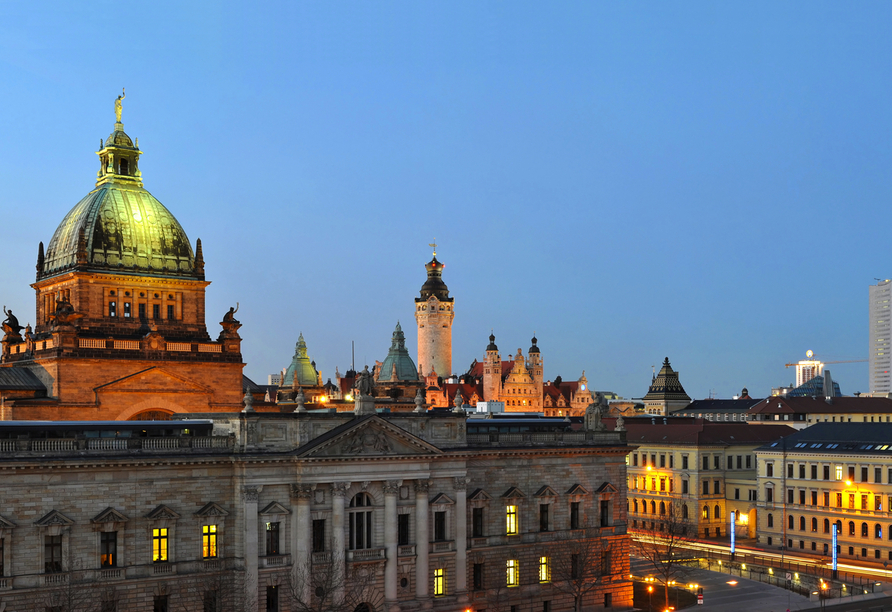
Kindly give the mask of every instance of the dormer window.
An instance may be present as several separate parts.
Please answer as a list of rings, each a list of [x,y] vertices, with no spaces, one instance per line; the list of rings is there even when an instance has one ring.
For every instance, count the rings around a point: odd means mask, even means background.
[[[119,162],[119,174],[125,175],[129,175],[129,164],[127,159],[121,159]]]

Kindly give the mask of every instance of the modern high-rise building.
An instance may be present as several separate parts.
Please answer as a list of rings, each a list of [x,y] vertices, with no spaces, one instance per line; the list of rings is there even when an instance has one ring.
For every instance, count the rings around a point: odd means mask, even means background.
[[[890,325],[890,300],[892,300],[892,280],[887,279],[869,287],[869,389],[871,394],[892,392],[890,373],[892,369],[892,348],[890,348],[890,335],[892,335],[892,325]]]

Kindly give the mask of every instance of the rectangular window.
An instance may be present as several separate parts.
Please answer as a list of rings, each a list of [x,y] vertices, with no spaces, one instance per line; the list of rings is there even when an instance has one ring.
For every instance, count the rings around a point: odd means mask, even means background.
[[[766,476],[769,477],[773,477],[773,463],[766,463]]]
[[[805,505],[806,501],[806,493],[804,490],[800,490],[799,493],[799,504],[801,505]]]
[[[868,467],[861,467],[861,478],[860,482],[868,482]]]
[[[842,481],[843,477],[843,466],[839,465],[835,465],[835,480],[838,481]]]
[[[818,466],[816,465],[811,465],[811,479],[813,480],[817,480],[818,476]]]
[[[743,457],[739,455],[736,458],[736,467],[738,470],[742,469],[743,461]]]
[[[314,519],[312,525],[312,548],[313,552],[323,552],[326,550],[325,541],[325,519]]]
[[[409,545],[410,536],[409,519],[409,514],[400,514],[398,517],[398,545],[403,546]]]
[[[571,562],[570,567],[570,575],[571,579],[578,579],[580,573],[579,569],[580,561],[580,557],[578,553],[572,553],[570,559]]]
[[[740,498],[740,490],[739,488],[735,488],[734,493],[734,498],[735,500],[739,500]]]
[[[142,319],[146,319],[146,304],[142,303],[141,302],[138,306],[139,318]]]
[[[830,506],[830,493],[825,491],[824,493],[823,491],[823,506],[828,507]]]
[[[117,316],[116,311],[116,301],[110,301],[108,305],[108,316],[111,317],[115,317]]]
[[[721,492],[720,481],[715,479],[714,484],[713,493],[717,495],[722,493]]]
[[[153,555],[153,563],[168,562],[168,528],[160,528],[158,529],[153,529],[152,535]]]
[[[773,488],[769,487],[766,487],[766,502],[772,503],[773,501]]]
[[[787,503],[792,504],[794,503],[794,493],[793,489],[788,489],[787,492]]]
[[[806,473],[806,467],[804,464],[800,464],[799,467],[799,478],[801,479],[805,479]]]
[[[160,305],[158,304],[153,304],[152,306],[153,314],[153,318],[157,320],[161,318],[160,315]]]
[[[445,595],[445,568],[438,568],[434,570],[434,583],[433,594],[437,597]]]
[[[666,490],[666,479],[662,477],[661,477],[659,481],[660,486],[659,490],[665,492]]]
[[[862,494],[861,497],[861,504],[860,509],[863,510],[869,510],[868,495],[866,494]]]
[[[882,483],[882,478],[881,476],[882,472],[882,468],[876,467],[874,470],[874,481],[877,485]]]
[[[664,454],[660,454],[660,466],[661,468],[665,468],[666,466],[666,455]]]
[[[542,612],[551,612],[551,601],[547,600],[546,600],[542,602]]]
[[[549,531],[549,504],[540,504],[539,509],[539,528],[541,532],[545,532]]]
[[[206,525],[202,527],[202,554],[204,559],[217,558],[217,525]]]
[[[600,500],[600,526],[603,527],[609,526],[609,507],[610,501],[605,499],[606,500]]]
[[[811,505],[816,506],[817,506],[817,491],[812,491],[811,494]]]
[[[848,498],[848,505],[849,509],[855,509],[855,494],[849,494]]]
[[[708,470],[709,468],[709,457],[707,456],[703,456],[702,461],[702,469],[704,470]]]
[[[266,522],[266,555],[280,555],[280,522]]]
[[[824,465],[823,468],[823,479],[826,480],[830,480],[830,466],[828,465]]]
[[[633,453],[632,456],[633,462],[633,466],[638,466],[638,453]]]
[[[173,305],[167,305],[167,319],[170,320],[175,320],[175,306]]]
[[[714,469],[719,470],[717,469],[721,469],[721,458],[719,455],[715,455],[713,459],[714,459]]]
[[[62,572],[62,535],[52,536],[48,535],[44,537],[44,551],[45,573],[58,573]]]
[[[446,511],[439,511],[434,513],[434,541],[446,541]]]
[[[155,595],[153,601],[153,612],[169,612],[168,595]]]
[[[703,495],[709,495],[709,481],[705,479],[702,483],[702,489]]]
[[[874,498],[874,510],[877,511],[882,511],[882,496],[880,495],[875,495]]]
[[[852,481],[855,481],[855,467],[853,466],[848,466],[848,479]]]
[[[518,560],[512,559],[506,560],[506,586],[511,587],[519,586],[519,565]]]
[[[651,454],[650,457],[650,465],[655,467],[656,465],[656,454]]]
[[[686,470],[689,469],[688,465],[688,459],[689,459],[687,455],[683,455],[682,458],[682,469]]]
[[[472,531],[473,537],[484,537],[484,508],[472,508]]]
[[[278,586],[267,586],[266,591],[266,612],[279,612],[279,597]]]
[[[484,587],[484,571],[485,565],[482,563],[473,563],[473,590],[482,590]]]
[[[579,529],[580,520],[579,519],[579,506],[580,502],[570,502],[570,529]]]
[[[745,464],[747,469],[751,469],[751,461],[752,457],[749,455],[747,455],[745,459],[746,459]]]
[[[689,493],[689,481],[687,480],[682,480],[682,494],[686,494],[685,495]]]
[[[843,506],[843,498],[842,493],[837,493],[836,496],[836,507],[842,508]]]
[[[117,555],[116,551],[117,537],[117,531],[110,532],[101,532],[100,537],[100,563],[101,567],[113,567],[117,566]]]
[[[669,456],[669,465],[670,469],[674,469],[674,456],[675,455],[671,454]]]
[[[610,576],[612,569],[611,558],[611,554],[609,550],[605,550],[601,552],[601,572],[602,576]]]
[[[794,476],[794,467],[792,464],[788,464],[787,467],[787,477],[792,479]]]
[[[507,535],[517,535],[518,531],[517,514],[517,506],[513,505],[506,506],[506,531]]]
[[[131,303],[130,302],[126,302],[122,305],[124,305],[124,317],[129,319],[132,315],[131,307]]]
[[[545,556],[539,557],[539,582],[542,583],[550,582],[551,576],[549,562],[549,558]]]

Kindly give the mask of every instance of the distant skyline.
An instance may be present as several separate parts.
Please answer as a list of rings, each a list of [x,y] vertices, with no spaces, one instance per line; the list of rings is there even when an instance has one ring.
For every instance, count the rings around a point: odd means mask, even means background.
[[[192,241],[202,238],[208,280],[207,323],[213,337],[224,312],[239,301],[245,373],[259,383],[288,365],[300,332],[325,380],[350,366],[351,340],[356,342],[356,366],[384,359],[397,320],[416,358],[414,308],[433,238],[455,306],[453,366],[459,375],[483,355],[491,328],[505,360],[538,336],[547,378],[576,379],[584,369],[593,388],[638,398],[646,393],[653,367],[668,356],[689,396],[731,397],[746,386],[754,398],[795,379],[785,363],[801,360],[809,348],[825,361],[868,359],[868,286],[892,275],[889,241],[892,152],[892,41],[888,35],[889,3],[601,3],[359,2],[181,3],[69,5],[39,3],[5,6],[0,26],[0,179],[4,225],[0,301],[33,325],[36,248],[95,183],[97,142],[114,127],[113,101],[124,85],[123,127],[145,152],[140,163],[146,188],[174,213]],[[868,391],[868,363],[828,365],[845,394]]]

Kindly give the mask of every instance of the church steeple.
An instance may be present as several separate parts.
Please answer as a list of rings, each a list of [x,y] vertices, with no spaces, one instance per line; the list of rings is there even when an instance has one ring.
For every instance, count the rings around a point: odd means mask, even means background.
[[[100,159],[100,168],[97,174],[96,186],[109,182],[120,182],[142,186],[141,173],[138,167],[138,161],[141,154],[138,145],[138,138],[136,145],[124,131],[121,119],[122,113],[122,102],[125,96],[122,89],[122,94],[115,101],[115,107],[116,121],[114,125],[114,130],[104,142],[100,141],[100,150],[96,152]]]

